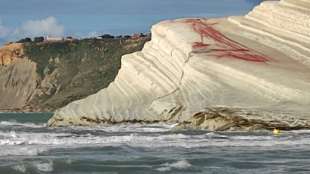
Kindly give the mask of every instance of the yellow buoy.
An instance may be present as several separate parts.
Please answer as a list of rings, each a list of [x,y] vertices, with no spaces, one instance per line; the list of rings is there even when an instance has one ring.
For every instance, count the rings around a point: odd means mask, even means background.
[[[280,134],[280,130],[276,128],[274,129],[273,130],[273,134],[275,135],[279,135]]]

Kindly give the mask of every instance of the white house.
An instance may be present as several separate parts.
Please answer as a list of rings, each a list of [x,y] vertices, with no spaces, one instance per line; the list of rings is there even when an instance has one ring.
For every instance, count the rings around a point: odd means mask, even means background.
[[[62,37],[56,37],[50,36],[46,36],[45,39],[45,41],[62,41],[65,39]]]

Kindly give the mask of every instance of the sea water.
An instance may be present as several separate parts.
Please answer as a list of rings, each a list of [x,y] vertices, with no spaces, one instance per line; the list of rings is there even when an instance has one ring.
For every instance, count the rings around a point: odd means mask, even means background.
[[[254,133],[242,132],[217,132],[182,130],[175,131],[173,124],[129,124],[107,125],[92,127],[76,127],[48,128],[45,123],[51,115],[50,113],[26,114],[1,114],[0,116],[0,174],[9,174],[27,173],[32,174],[40,173],[75,174],[98,174],[105,173],[109,174],[170,173],[218,173],[222,174],[247,173],[292,173],[297,174],[310,173],[310,131],[303,130],[287,132],[283,132],[276,137],[270,132],[258,132]]]

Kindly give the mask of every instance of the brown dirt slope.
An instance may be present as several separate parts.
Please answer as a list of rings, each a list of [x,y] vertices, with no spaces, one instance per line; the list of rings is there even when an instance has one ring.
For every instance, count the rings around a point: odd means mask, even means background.
[[[149,37],[134,38],[125,38],[87,39],[71,41],[33,43],[17,44],[15,43],[7,45],[0,49],[0,111],[44,112],[53,111],[58,108],[62,107],[71,102],[95,93],[101,89],[107,87],[114,79],[120,68],[121,56],[130,53],[141,50],[145,42],[149,40]]]

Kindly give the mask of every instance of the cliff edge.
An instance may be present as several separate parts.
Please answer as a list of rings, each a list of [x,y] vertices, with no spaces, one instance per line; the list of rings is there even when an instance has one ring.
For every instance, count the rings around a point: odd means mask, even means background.
[[[8,44],[0,49],[0,112],[51,112],[66,105],[71,102],[85,97],[95,93],[108,86],[109,83],[113,81],[120,68],[121,60],[122,55],[134,52],[141,50],[145,42],[149,40],[148,36],[134,38],[126,37],[118,38],[88,39],[65,41],[45,41],[37,42],[15,43]]]
[[[121,68],[113,82],[106,88],[93,95],[81,100],[75,101],[56,111],[55,115],[49,120],[49,126],[82,125],[88,125],[104,123],[133,122],[151,122],[164,121],[180,123],[179,127],[195,127],[213,130],[246,129],[270,129],[278,127],[284,129],[294,129],[309,128],[310,122],[309,110],[310,98],[310,34],[310,14],[310,2],[303,0],[284,0],[280,1],[267,1],[258,6],[246,16],[215,19],[198,18],[173,20],[160,22],[152,27],[152,40],[145,45],[142,51],[123,56]]]

